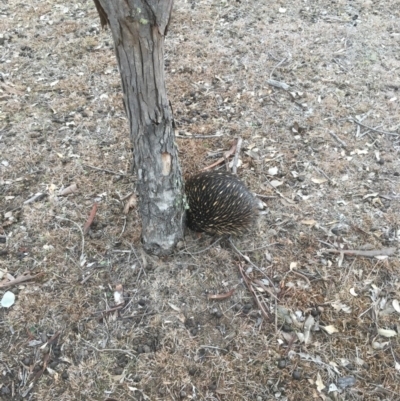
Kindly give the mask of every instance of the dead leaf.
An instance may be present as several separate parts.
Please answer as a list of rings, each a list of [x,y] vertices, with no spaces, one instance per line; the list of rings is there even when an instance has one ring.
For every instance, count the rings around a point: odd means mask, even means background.
[[[356,297],[357,296],[359,295],[356,293],[354,288],[351,288],[349,292],[350,292],[351,295]]]
[[[381,342],[373,341],[372,344],[372,348],[378,350],[384,349],[384,348],[390,344],[389,342],[379,343]]]
[[[274,180],[273,180],[269,183],[275,188],[280,186],[284,183],[282,181]]]
[[[6,291],[3,296],[0,302],[1,307],[6,308],[8,308],[12,306],[15,302],[15,295],[14,293],[10,291]]]
[[[368,154],[368,149],[364,149],[360,150],[361,149],[355,149],[354,152],[349,153],[352,154],[350,155],[355,154],[359,155]]]
[[[378,334],[384,337],[388,338],[397,336],[398,334],[395,330],[387,329],[378,329]]]
[[[133,209],[137,207],[137,198],[135,194],[132,194],[129,198],[124,207],[123,213],[126,214],[128,214],[130,209]]]
[[[315,220],[309,219],[311,220],[301,220],[300,223],[307,225],[314,226],[317,222]]]
[[[272,176],[273,176],[277,175],[278,171],[278,168],[276,167],[272,167],[268,169],[268,174]]]
[[[338,328],[337,330],[333,325],[330,325],[326,326],[320,326],[320,328],[327,332],[329,334],[333,334],[339,332]]]
[[[316,379],[315,384],[317,385],[317,389],[319,393],[320,392],[325,388],[325,386],[322,381],[321,377],[319,373],[317,373],[317,381]]]
[[[305,344],[309,344],[311,340],[311,329],[315,323],[315,320],[312,315],[309,315],[306,320],[304,324],[304,342]]]
[[[64,196],[68,195],[77,191],[77,185],[78,184],[74,183],[69,186],[65,188],[59,192],[59,196]]]
[[[125,303],[125,301],[123,295],[123,287],[121,284],[117,284],[115,289],[114,296],[114,300],[116,305],[121,305]]]
[[[181,309],[173,304],[172,303],[168,303],[168,304],[171,308],[177,312],[181,312]]]
[[[396,312],[400,314],[400,308],[399,301],[396,299],[395,298],[392,302],[393,308],[394,308]]]
[[[317,184],[322,184],[328,181],[325,177],[313,177],[312,176],[311,181]]]

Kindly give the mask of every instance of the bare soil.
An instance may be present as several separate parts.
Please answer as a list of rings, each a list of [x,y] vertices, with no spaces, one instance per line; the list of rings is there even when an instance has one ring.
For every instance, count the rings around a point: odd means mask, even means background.
[[[13,306],[0,309],[0,400],[256,400],[400,400],[400,265],[399,261],[400,139],[400,1],[359,0],[270,2],[262,1],[177,1],[165,45],[168,93],[173,107],[183,172],[188,175],[214,162],[239,136],[244,139],[239,175],[267,206],[252,234],[211,245],[215,239],[188,234],[172,257],[159,259],[143,253],[140,242],[140,220],[135,207],[123,214],[128,195],[134,190],[135,176],[131,174],[131,147],[110,31],[102,31],[93,2],[11,1],[0,2],[0,273],[3,279],[28,274],[39,276],[0,291],[1,298],[7,289],[17,295]],[[99,206],[90,232],[84,238],[81,231],[94,203]],[[115,286],[124,286],[125,307],[115,311]],[[235,293],[220,300],[208,298],[234,289]],[[78,190],[65,196],[59,193],[74,183]],[[376,251],[374,256],[339,250]]]

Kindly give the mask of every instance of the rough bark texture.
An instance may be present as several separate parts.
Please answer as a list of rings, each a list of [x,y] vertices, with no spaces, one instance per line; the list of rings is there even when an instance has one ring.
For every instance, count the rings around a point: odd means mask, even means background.
[[[97,9],[103,9],[102,21],[107,18],[113,36],[122,82],[125,108],[130,124],[131,139],[133,144],[134,164],[138,179],[138,187],[142,225],[142,240],[145,250],[154,254],[163,255],[171,252],[179,239],[183,237],[183,216],[182,179],[177,152],[174,142],[174,133],[172,125],[172,115],[166,93],[164,74],[164,59],[163,46],[164,38],[172,10],[172,0],[95,0]]]

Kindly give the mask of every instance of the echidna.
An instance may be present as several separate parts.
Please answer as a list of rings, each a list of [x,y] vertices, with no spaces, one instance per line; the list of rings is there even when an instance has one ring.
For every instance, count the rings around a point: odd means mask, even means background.
[[[188,179],[185,184],[185,190],[189,208],[187,212],[187,226],[194,231],[220,235],[227,234],[237,235],[242,234],[248,230],[254,221],[256,216],[256,204],[254,196],[249,191],[241,180],[235,176],[227,172],[217,172],[203,172],[193,176]]]

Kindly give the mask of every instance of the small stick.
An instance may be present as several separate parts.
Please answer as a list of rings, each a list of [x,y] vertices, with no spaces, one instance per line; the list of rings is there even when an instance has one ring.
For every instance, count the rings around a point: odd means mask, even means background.
[[[249,257],[240,252],[236,246],[234,244],[231,238],[229,238],[229,241],[234,250],[247,262],[251,265],[258,271],[266,277],[272,285],[273,282],[272,281],[265,272],[264,272],[256,265],[251,261]]]
[[[187,249],[183,250],[177,253],[182,254],[194,255],[202,253],[206,251],[214,246],[220,242],[223,238],[224,237],[220,237],[218,238],[208,246],[199,251],[193,252],[188,252]]]
[[[82,164],[82,165],[98,171],[100,171],[115,175],[122,176],[126,176],[126,174],[125,173],[117,172],[111,170],[99,168],[88,164]]]
[[[283,82],[278,81],[271,79],[270,79],[266,81],[268,82],[267,83],[272,86],[281,89],[288,91],[290,88],[291,87],[287,84]]]
[[[239,269],[243,279],[248,289],[252,294],[255,299],[257,304],[260,309],[261,312],[265,318],[269,321],[271,320],[271,316],[269,312],[265,309],[263,304],[259,300],[257,295],[254,290],[253,286],[251,284],[249,279],[244,272],[242,267],[240,263],[239,264]]]
[[[30,275],[29,272],[27,273],[22,275],[12,280],[0,282],[0,289],[9,287],[10,286],[18,285],[19,284],[26,281],[35,279],[45,274],[42,272],[35,275]]]
[[[121,305],[123,304],[119,305],[115,307],[101,311],[94,312],[92,313],[93,315],[98,314],[104,314],[116,311],[121,309],[126,305]]]
[[[81,253],[80,259],[82,262],[84,255],[84,235],[83,231],[78,223],[74,222],[74,221],[67,218],[64,218],[60,216],[56,216],[57,219],[68,221],[76,225],[81,233],[82,238]]]
[[[277,197],[275,196],[271,196],[265,195],[254,193],[255,196],[261,198],[270,199],[274,199]]]
[[[332,182],[332,181],[329,177],[324,171],[320,169],[315,166],[313,166],[315,170],[316,170],[320,173],[330,182]]]
[[[90,215],[84,226],[83,230],[83,234],[86,235],[88,232],[92,223],[93,223],[97,210],[97,203],[94,203],[94,204],[91,211]]]
[[[284,58],[275,66],[274,66],[270,74],[270,80],[272,80],[273,74],[276,69],[286,61],[286,58]]]
[[[226,158],[227,158],[233,154],[234,154],[236,148],[236,144],[234,144],[229,151],[225,152],[223,157],[217,160],[217,161],[210,165],[202,169],[202,171],[208,170],[224,162]]]
[[[47,195],[43,193],[38,193],[36,194],[27,200],[22,203],[24,204],[29,204],[41,199]]]
[[[51,345],[56,342],[61,333],[62,332],[58,331],[47,341],[47,345]]]
[[[87,281],[92,277],[94,273],[92,271],[91,273],[86,276],[86,277],[81,280],[80,284],[83,284]]]
[[[232,296],[235,290],[236,289],[231,289],[231,290],[225,293],[219,294],[212,294],[208,295],[208,299],[211,300],[223,300]]]
[[[239,137],[236,144],[236,148],[234,158],[233,160],[232,173],[236,175],[237,173],[237,167],[239,159],[240,152],[242,144],[243,141],[241,137]]]
[[[329,131],[329,134],[342,146],[340,147],[346,148],[347,146],[347,144],[336,135],[333,131]]]
[[[136,359],[136,356],[129,351],[121,349],[109,349],[103,348],[105,349],[99,349],[91,344],[89,342],[82,339],[87,345],[94,349],[98,352],[118,352],[123,353]]]
[[[376,129],[368,126],[364,124],[363,124],[356,119],[354,118],[350,118],[350,122],[351,121],[362,127],[375,132],[387,135],[398,136],[400,135],[397,133],[389,132],[381,130]]]
[[[266,179],[267,184],[268,183],[275,193],[277,193],[281,198],[285,199],[288,203],[293,205],[293,206],[297,208],[297,205],[295,205],[295,201],[294,201],[290,199],[285,196],[272,185],[268,179]]]
[[[202,345],[198,348],[205,348],[219,350],[227,352],[227,349],[221,348],[216,346]]]
[[[177,134],[174,136],[181,139],[201,139],[218,138],[223,137],[223,135],[203,135],[189,136],[185,136]]]
[[[384,256],[389,256],[393,255],[396,251],[396,248],[392,247],[393,248],[384,248],[380,250],[365,250],[367,251],[361,250],[347,250],[327,249],[323,249],[322,252],[329,253],[335,253],[353,256],[363,256],[367,257]]]
[[[311,287],[311,283],[307,277],[301,273],[295,270],[292,269],[288,271],[285,276],[286,278],[286,275],[292,272],[293,273],[298,276],[302,278],[307,282],[310,287]]]
[[[274,243],[266,244],[262,246],[252,249],[243,250],[242,252],[251,252],[266,248],[267,247],[273,246],[281,243],[277,242],[276,242]]]

